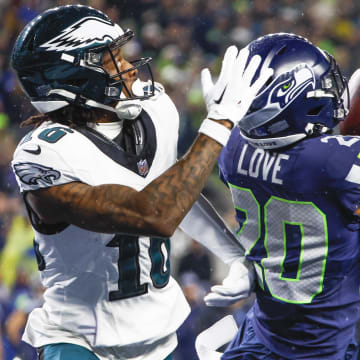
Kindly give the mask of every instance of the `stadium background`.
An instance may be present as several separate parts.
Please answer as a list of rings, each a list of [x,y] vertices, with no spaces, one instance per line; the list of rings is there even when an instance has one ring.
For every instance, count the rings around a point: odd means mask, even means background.
[[[32,231],[27,221],[15,181],[9,166],[15,146],[27,130],[19,128],[20,122],[35,112],[20,90],[9,64],[11,50],[17,35],[24,25],[45,9],[60,5],[79,3],[92,6],[103,11],[124,28],[129,28],[135,31],[137,37],[126,46],[127,57],[152,56],[155,79],[163,84],[179,110],[181,121],[179,153],[183,154],[196,135],[196,131],[205,114],[199,80],[200,72],[203,67],[210,67],[213,73],[217,73],[220,67],[219,58],[227,46],[233,43],[241,47],[261,35],[274,32],[293,32],[306,37],[335,56],[345,76],[349,77],[360,64],[360,1],[355,0],[133,0],[55,1],[51,0],[0,0],[0,323],[0,360],[18,359],[31,360],[35,358],[32,349],[21,342],[20,338],[27,315],[35,307],[41,305],[42,288],[39,283],[35,258],[32,248]],[[179,332],[179,346],[174,360],[190,360],[197,359],[194,349],[195,335],[226,313],[234,313],[240,322],[248,303],[240,303],[232,308],[220,310],[206,308],[201,299],[211,283],[221,279],[226,270],[213,256],[179,232],[172,241],[174,266],[173,275],[179,280],[192,307],[192,314]],[[227,191],[217,178],[216,168],[204,191],[234,230],[233,211]]]

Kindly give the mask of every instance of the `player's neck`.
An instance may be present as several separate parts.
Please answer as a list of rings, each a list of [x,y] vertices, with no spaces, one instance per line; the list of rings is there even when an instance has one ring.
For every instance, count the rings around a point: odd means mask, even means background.
[[[105,123],[118,122],[119,120],[118,116],[113,112],[104,110],[100,112],[98,118],[96,119],[96,123]]]
[[[123,121],[118,119],[118,121],[108,122],[90,123],[86,124],[91,128],[97,131],[103,135],[110,139],[114,139],[117,135],[118,136],[122,129],[123,125]]]

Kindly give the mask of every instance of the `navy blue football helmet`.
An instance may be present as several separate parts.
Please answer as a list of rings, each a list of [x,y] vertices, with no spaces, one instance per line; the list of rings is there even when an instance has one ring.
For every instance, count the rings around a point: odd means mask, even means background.
[[[118,67],[113,52],[131,39],[135,34],[130,30],[124,30],[114,23],[102,12],[87,6],[77,5],[67,5],[47,10],[39,15],[24,28],[17,39],[12,54],[12,66],[16,72],[20,83],[23,89],[36,109],[43,113],[47,113],[72,104],[87,108],[97,107],[112,110],[115,102],[129,99],[124,97],[122,91],[125,87],[128,94],[132,94],[123,79],[123,74],[143,66],[148,70],[149,81],[143,93],[137,96],[133,95],[130,99],[145,99],[154,95],[154,81],[149,63],[152,58],[142,58],[131,63],[133,67],[121,72]],[[105,52],[109,53],[114,64],[117,74],[111,76],[102,65],[102,58]]]
[[[334,58],[329,54],[315,46],[305,38],[293,34],[281,33],[265,35],[249,44],[249,59],[256,54],[261,56],[263,64],[274,69],[274,73],[267,83],[258,93],[244,118],[239,123],[240,130],[243,136],[250,143],[257,147],[268,149],[278,148],[292,144],[308,136],[315,136],[328,132],[337,125],[339,121],[344,119],[348,111],[345,106],[342,96],[344,92],[348,96],[347,82],[341,73]]]

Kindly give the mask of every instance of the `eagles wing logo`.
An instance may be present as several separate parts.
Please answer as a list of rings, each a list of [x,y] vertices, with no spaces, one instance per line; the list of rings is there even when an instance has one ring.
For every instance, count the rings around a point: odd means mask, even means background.
[[[45,186],[53,184],[55,180],[59,179],[61,174],[60,172],[49,167],[34,163],[29,162],[25,163],[14,164],[14,170],[16,174],[23,183],[30,185],[45,185]]]
[[[116,24],[113,24],[105,20],[93,17],[87,17],[73,24],[62,31],[59,35],[40,45],[41,48],[45,48],[49,51],[69,51],[80,48],[86,47],[95,43],[100,45],[110,41],[112,41],[120,36],[124,33],[120,27]]]

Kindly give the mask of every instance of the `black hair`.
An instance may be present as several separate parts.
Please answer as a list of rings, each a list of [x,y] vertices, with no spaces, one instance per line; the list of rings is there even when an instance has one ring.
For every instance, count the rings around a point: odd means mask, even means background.
[[[74,105],[70,105],[63,108],[50,112],[46,114],[40,114],[34,115],[25,120],[21,122],[20,127],[32,126],[35,128],[39,127],[43,123],[49,121],[69,126],[71,128],[81,127],[85,126],[89,122],[95,122],[99,117],[101,109],[86,109],[82,107]]]

